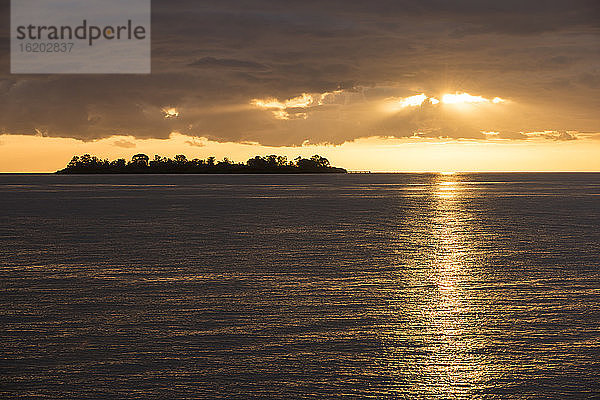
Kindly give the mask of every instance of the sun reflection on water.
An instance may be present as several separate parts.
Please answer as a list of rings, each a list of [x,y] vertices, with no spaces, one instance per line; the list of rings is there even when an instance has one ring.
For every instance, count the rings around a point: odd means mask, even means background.
[[[397,367],[404,376],[410,376],[410,391],[428,396],[447,398],[468,398],[488,373],[489,368],[481,349],[485,344],[481,342],[481,335],[477,335],[479,304],[469,289],[473,278],[474,229],[468,209],[468,199],[460,175],[436,175],[431,182],[432,195],[424,199],[420,214],[415,217],[414,226],[425,226],[422,231],[415,231],[411,238],[404,238],[418,249],[412,264],[406,267],[404,277],[409,292],[401,295],[402,304],[395,304],[397,312],[403,313],[410,323],[395,330],[392,335],[412,343],[423,350],[417,355],[407,349],[394,349],[388,356],[396,359]]]
[[[434,341],[432,345],[434,350],[431,354],[427,364],[426,374],[430,376],[429,382],[446,394],[457,396],[464,394],[464,390],[480,379],[485,372],[485,365],[476,350],[476,345],[471,338],[476,336],[471,333],[477,329],[477,322],[473,311],[475,306],[467,289],[470,272],[469,257],[473,252],[470,220],[468,212],[465,207],[466,203],[464,189],[461,185],[460,176],[441,175],[437,178],[435,196],[431,204],[433,211],[430,232],[434,246],[428,271],[431,279],[437,287],[437,296],[430,300],[429,308],[430,314],[429,325]]]
[[[436,196],[443,199],[450,199],[455,197],[455,192],[459,189],[457,181],[442,181],[437,184]]]

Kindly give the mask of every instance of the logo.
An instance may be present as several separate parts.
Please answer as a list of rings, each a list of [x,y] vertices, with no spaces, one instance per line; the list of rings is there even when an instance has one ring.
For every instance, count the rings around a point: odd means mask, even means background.
[[[150,0],[11,0],[11,73],[150,73]]]

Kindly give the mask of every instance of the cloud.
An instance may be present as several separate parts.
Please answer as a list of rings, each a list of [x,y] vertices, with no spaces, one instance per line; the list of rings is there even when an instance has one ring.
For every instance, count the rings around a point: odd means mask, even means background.
[[[0,28],[1,63],[4,74],[0,76],[0,132],[35,135],[37,129],[48,135],[90,140],[121,134],[142,138],[168,138],[172,131],[222,142],[253,142],[274,146],[301,145],[306,142],[337,144],[373,135],[420,136],[489,139],[480,131],[499,132],[498,138],[521,139],[521,132],[564,131],[599,132],[600,89],[597,66],[600,62],[599,3],[585,0],[536,2],[463,0],[454,2],[439,0],[408,1],[402,0],[277,2],[261,0],[250,2],[205,0],[201,6],[190,0],[153,0],[152,53],[152,75],[98,75],[9,75],[7,26]],[[442,102],[444,93],[477,95],[488,101],[469,103],[480,111],[450,112]],[[395,113],[383,112],[381,108],[388,98],[406,99],[423,94],[441,102],[434,104],[416,97]],[[512,100],[493,109],[495,98]],[[297,98],[304,93],[312,97],[309,103]],[[271,106],[260,107],[252,100],[259,100]],[[172,108],[179,114],[164,114]]]
[[[235,69],[248,69],[250,70],[265,71],[270,68],[266,65],[255,62],[242,60],[232,59],[220,59],[213,57],[204,57],[188,64],[188,66],[209,68],[214,67],[221,67]]]
[[[558,141],[567,141],[576,140],[579,138],[575,132],[559,131],[544,131],[542,132],[531,132],[525,133],[526,137],[531,138],[541,138],[553,140]]]
[[[197,141],[196,140],[195,138],[192,138],[192,140],[186,140],[185,143],[186,144],[193,147],[205,147],[206,145],[205,143]]]
[[[137,145],[133,142],[126,140],[116,140],[113,144],[118,147],[127,148],[135,148],[136,146]]]
[[[568,132],[562,131],[556,136],[556,140],[563,141],[577,140],[578,139],[576,135],[573,134]]]
[[[301,119],[308,119],[308,112],[317,109],[321,109],[325,106],[329,105],[338,104],[339,100],[347,101],[348,94],[352,94],[353,90],[346,91],[342,89],[338,89],[330,92],[308,94],[307,92],[300,95],[286,100],[280,101],[276,98],[256,99],[252,99],[250,104],[258,108],[263,109],[270,110],[275,118],[280,120]]]

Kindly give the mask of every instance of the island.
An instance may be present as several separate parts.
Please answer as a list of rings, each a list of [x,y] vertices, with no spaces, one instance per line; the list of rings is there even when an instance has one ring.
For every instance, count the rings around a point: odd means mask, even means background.
[[[226,158],[218,162],[214,156],[203,159],[194,158],[189,161],[185,155],[176,155],[173,159],[156,155],[152,161],[146,154],[139,153],[133,156],[129,162],[122,158],[112,161],[87,154],[80,156],[74,156],[65,168],[57,171],[56,174],[237,174],[263,174],[278,173],[288,174],[311,173],[348,173],[345,169],[331,166],[327,159],[318,155],[307,158],[298,157],[291,161],[285,156],[272,155],[251,157],[246,163],[236,163]]]

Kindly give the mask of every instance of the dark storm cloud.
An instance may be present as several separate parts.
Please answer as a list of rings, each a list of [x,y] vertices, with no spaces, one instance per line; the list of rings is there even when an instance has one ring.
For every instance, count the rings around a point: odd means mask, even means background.
[[[366,1],[288,2],[271,0],[239,1],[152,1],[153,74],[148,76],[98,75],[82,76],[8,75],[8,29],[0,30],[1,61],[4,73],[0,80],[0,131],[93,139],[117,134],[166,138],[172,130],[220,141],[257,142],[270,145],[298,145],[304,143],[338,143],[370,135],[409,137],[419,131],[421,136],[483,138],[481,131],[498,131],[507,138],[521,138],[526,131],[598,131],[600,45],[599,40],[600,3],[593,1],[458,1],[432,0],[418,1],[380,0]],[[426,107],[395,114],[378,114],[376,104],[388,97],[400,97],[423,93],[435,97],[446,90],[467,92],[491,98],[497,96],[513,100],[510,117],[492,111],[479,117],[463,118]],[[282,102],[308,92],[316,95],[342,88],[343,96],[334,104],[291,110],[289,120],[276,119],[272,110],[251,107],[252,99],[275,98]],[[165,118],[164,108],[177,107],[178,118]],[[3,15],[9,15],[3,2]]]
[[[270,68],[268,66],[255,62],[243,60],[229,59],[220,59],[212,57],[205,57],[190,63],[189,66],[200,67],[204,68],[219,67],[237,69],[263,70],[267,70]]]

